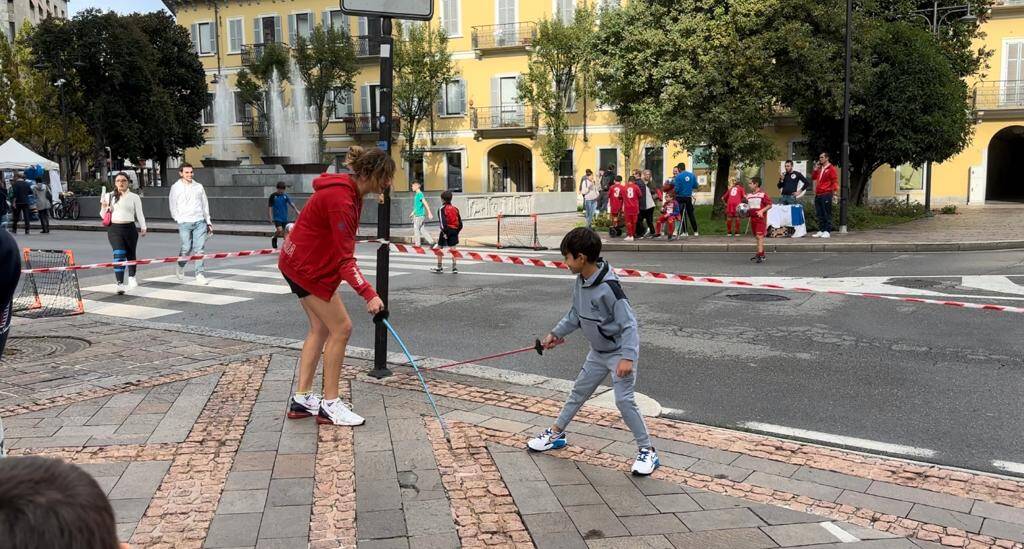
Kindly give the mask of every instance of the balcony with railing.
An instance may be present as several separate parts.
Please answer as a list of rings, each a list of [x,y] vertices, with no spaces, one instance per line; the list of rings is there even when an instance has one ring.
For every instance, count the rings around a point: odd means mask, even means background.
[[[477,139],[492,137],[533,137],[537,134],[538,119],[534,109],[528,105],[510,104],[493,107],[472,107],[471,112],[471,124]]]
[[[353,38],[357,61],[366,62],[379,59],[381,43],[381,36],[375,36],[365,35],[363,36],[355,36]]]
[[[266,119],[261,117],[249,117],[239,120],[239,122],[242,126],[242,132],[244,137],[251,140],[265,139],[269,136],[269,131]]]
[[[353,113],[344,118],[346,133],[351,136],[361,138],[371,138],[375,139],[380,129],[380,115],[376,113]],[[392,128],[393,136],[397,136],[400,130],[400,120],[397,116],[392,116]]]
[[[1004,81],[983,81],[976,84],[973,91],[973,106],[979,117],[996,118],[1015,117],[1024,117],[1024,80],[1008,80]]]
[[[250,44],[242,45],[241,50],[241,62],[243,66],[253,66],[259,62],[267,48],[275,45],[289,50],[289,45],[282,42],[267,42],[269,43]]]
[[[528,50],[533,44],[537,37],[537,28],[535,22],[520,22],[514,23],[472,27],[472,46],[478,55],[488,52],[494,52],[510,50]]]

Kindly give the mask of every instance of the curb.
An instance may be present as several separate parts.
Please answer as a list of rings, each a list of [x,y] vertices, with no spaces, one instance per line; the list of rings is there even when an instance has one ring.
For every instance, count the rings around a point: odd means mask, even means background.
[[[1024,240],[1007,240],[960,242],[880,242],[876,243],[856,242],[835,242],[821,243],[821,241],[802,243],[793,242],[773,243],[768,240],[765,251],[791,253],[893,253],[1018,250],[1024,249]],[[755,243],[694,243],[690,242],[654,243],[630,243],[604,241],[603,250],[619,252],[688,252],[692,253],[735,252],[749,253],[755,251]],[[271,230],[217,228],[216,233],[220,235],[262,237],[269,238],[274,235]],[[107,229],[100,224],[68,224],[51,222],[51,229],[101,232]],[[465,247],[494,247],[494,243],[470,237],[465,239]],[[395,235],[390,238],[393,243],[412,244],[412,236]],[[176,229],[160,227],[149,228],[152,233],[177,233]]]

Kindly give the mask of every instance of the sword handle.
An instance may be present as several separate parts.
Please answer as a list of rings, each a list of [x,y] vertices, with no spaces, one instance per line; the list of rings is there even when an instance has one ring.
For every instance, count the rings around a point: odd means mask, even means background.
[[[534,349],[538,354],[539,355],[543,356],[543,347],[539,339],[535,339],[535,344]]]

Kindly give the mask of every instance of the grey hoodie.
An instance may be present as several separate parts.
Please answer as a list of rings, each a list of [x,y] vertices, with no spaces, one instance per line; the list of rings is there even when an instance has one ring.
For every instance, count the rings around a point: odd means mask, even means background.
[[[551,332],[557,338],[563,338],[577,329],[581,329],[593,350],[599,353],[620,355],[625,359],[637,361],[639,351],[639,338],[637,321],[618,279],[609,264],[599,259],[597,272],[589,279],[578,276],[574,283],[571,309]]]

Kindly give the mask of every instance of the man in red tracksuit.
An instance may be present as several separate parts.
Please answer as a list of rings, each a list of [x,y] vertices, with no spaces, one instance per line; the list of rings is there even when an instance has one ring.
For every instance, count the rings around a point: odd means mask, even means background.
[[[636,182],[635,177],[631,176],[622,189],[623,214],[624,213],[627,235],[624,241],[634,241],[636,234],[636,227],[640,211],[640,195],[641,191]]]
[[[832,230],[832,208],[834,195],[839,187],[838,170],[830,162],[829,154],[822,152],[813,173],[813,179],[815,183],[815,209],[819,226],[819,231],[811,236],[821,238],[829,238]]]

